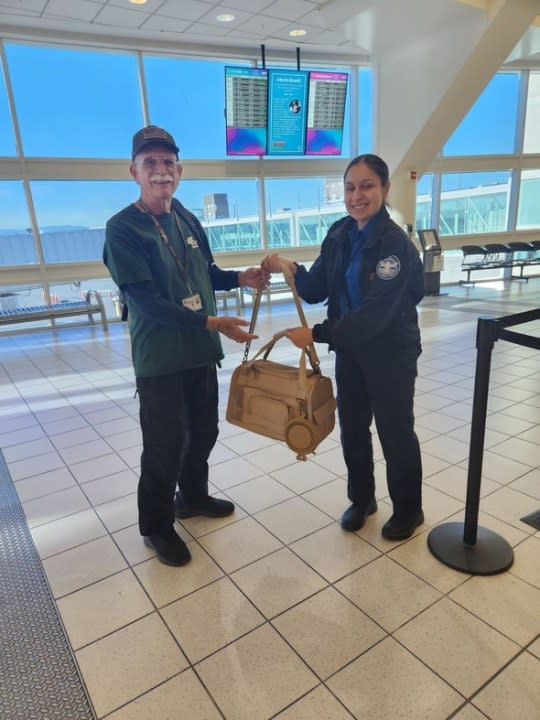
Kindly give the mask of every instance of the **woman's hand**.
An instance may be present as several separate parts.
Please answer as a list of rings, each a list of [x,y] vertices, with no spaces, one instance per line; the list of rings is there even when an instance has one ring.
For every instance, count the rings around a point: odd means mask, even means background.
[[[293,275],[296,273],[297,267],[293,261],[278,254],[279,253],[274,253],[265,257],[261,264],[262,267],[266,269],[270,273],[282,273],[284,264],[290,271]]]
[[[300,327],[289,329],[288,328],[286,337],[297,347],[302,349],[313,342],[312,329],[304,326],[300,326]]]

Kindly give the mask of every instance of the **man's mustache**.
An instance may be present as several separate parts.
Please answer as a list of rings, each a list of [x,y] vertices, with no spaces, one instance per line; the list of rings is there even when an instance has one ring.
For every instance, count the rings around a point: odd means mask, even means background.
[[[174,182],[174,178],[170,175],[166,175],[156,174],[150,178],[151,182]]]

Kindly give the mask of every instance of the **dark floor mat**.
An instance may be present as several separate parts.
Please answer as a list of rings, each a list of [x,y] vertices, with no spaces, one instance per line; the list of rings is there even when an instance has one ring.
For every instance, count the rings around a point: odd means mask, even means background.
[[[20,503],[3,456],[0,450],[0,718],[12,720],[94,720],[94,715],[67,641]]]

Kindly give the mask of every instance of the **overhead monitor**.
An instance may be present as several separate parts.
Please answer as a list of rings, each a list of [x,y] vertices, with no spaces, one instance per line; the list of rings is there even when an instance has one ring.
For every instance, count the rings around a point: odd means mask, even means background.
[[[309,99],[307,117],[306,140],[305,155],[340,155],[342,150],[343,130],[347,89],[348,74],[343,72],[310,71],[309,77],[308,95]]]
[[[225,66],[226,132],[226,155],[250,155],[282,157],[319,156],[341,155],[342,150],[344,121],[348,87],[348,76],[347,72],[321,71],[307,71],[283,68],[272,69]]]
[[[267,89],[268,77],[267,70],[259,68],[227,66],[225,70],[226,130],[226,155],[265,155],[267,150]]]
[[[269,69],[268,84],[268,155],[293,156],[303,156],[305,148],[305,127],[307,112],[308,88],[308,73],[304,71],[281,69]]]

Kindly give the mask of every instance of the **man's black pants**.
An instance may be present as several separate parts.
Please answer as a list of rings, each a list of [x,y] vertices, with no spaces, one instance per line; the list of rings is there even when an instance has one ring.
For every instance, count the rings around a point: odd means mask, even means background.
[[[136,378],[140,405],[140,422],[143,440],[143,450],[141,458],[141,471],[138,489],[139,527],[142,536],[163,532],[174,524],[174,496],[177,485],[187,502],[195,502],[208,494],[208,459],[218,437],[218,388],[216,367],[212,365],[183,371],[175,374],[152,377]]]
[[[337,403],[341,429],[341,439],[344,457],[348,472],[348,496],[351,502],[365,506],[374,495],[375,489],[373,452],[370,425],[374,417],[385,459],[388,490],[393,503],[394,514],[409,515],[421,509],[422,464],[419,443],[414,430],[414,418],[413,405],[418,351],[387,351],[383,353],[366,353],[366,357],[358,358],[348,354],[338,352],[336,358]]]

